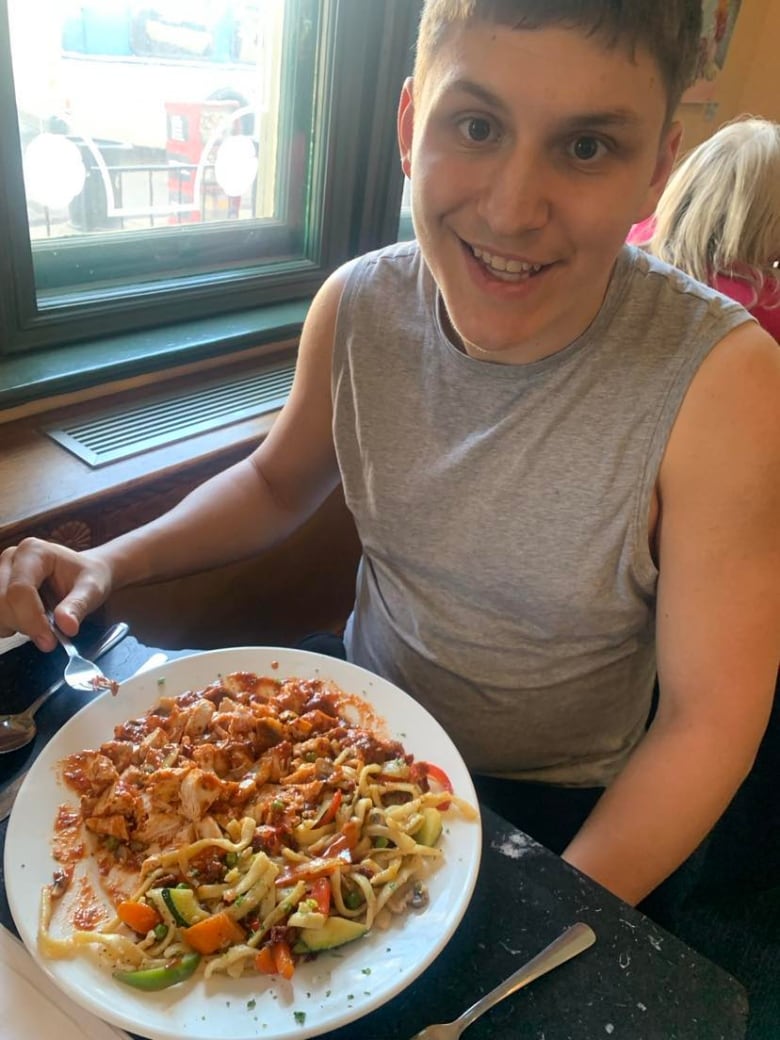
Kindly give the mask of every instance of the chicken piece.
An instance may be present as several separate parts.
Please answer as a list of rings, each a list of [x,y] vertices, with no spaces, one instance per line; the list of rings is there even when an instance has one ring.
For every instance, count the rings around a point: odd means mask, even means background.
[[[234,672],[224,677],[222,681],[223,687],[230,693],[247,695],[246,699],[252,698],[257,699],[267,699],[277,695],[280,685],[279,681],[266,677],[247,672]]]
[[[120,778],[115,784],[103,791],[92,809],[92,816],[104,816],[121,815],[125,817],[135,817],[141,808],[141,800],[138,790],[129,784],[124,778]]]
[[[184,735],[191,738],[197,738],[203,735],[209,727],[213,715],[215,711],[214,705],[206,700],[201,700],[194,705],[189,711],[184,730]]]
[[[182,815],[193,821],[201,820],[211,806],[216,802],[222,801],[231,804],[245,800],[253,794],[255,787],[252,782],[248,787],[243,787],[234,780],[221,780],[212,773],[208,773],[193,767],[187,773],[181,783],[179,794]]]
[[[219,776],[225,776],[230,770],[229,756],[223,744],[201,743],[193,746],[191,758],[192,762],[201,769],[214,772]]]
[[[285,726],[280,720],[270,717],[265,717],[255,721],[255,746],[258,753],[275,746],[279,744],[287,739],[287,731]]]
[[[257,744],[257,735],[262,733],[260,746],[267,746],[271,743],[277,743],[280,738],[279,733],[284,730],[276,720],[270,720],[263,718],[258,720],[253,712],[247,708],[226,697],[213,715],[212,724],[215,731],[225,739],[236,740],[245,739]],[[273,736],[270,740],[264,735],[268,729],[269,722]]]
[[[255,778],[247,776],[238,783],[236,789],[231,795],[231,803],[243,804],[255,795],[258,789],[258,785]]]
[[[114,740],[106,742],[100,746],[99,752],[109,758],[120,773],[127,769],[133,762],[134,758],[134,749],[133,745],[125,741]]]
[[[146,760],[152,749],[161,749],[170,743],[166,730],[158,726],[156,726],[148,731],[144,736],[138,747],[137,756],[138,761],[146,761]]]
[[[298,791],[306,807],[311,807],[317,805],[320,800],[324,786],[324,781],[315,779],[308,783],[298,784]]]
[[[366,764],[379,764],[399,758],[404,759],[406,754],[401,742],[380,739],[368,731],[361,728],[356,727],[345,732],[343,743],[354,748],[363,758]]]
[[[316,735],[309,739],[298,742],[296,748],[296,756],[300,759],[310,761],[320,758],[325,758],[329,759],[333,753],[331,745],[330,736],[320,735]]]
[[[181,747],[175,744],[163,743],[158,746],[150,746],[146,748],[143,760],[144,767],[147,772],[155,772],[164,768],[172,768],[176,766],[181,752]]]
[[[289,724],[289,731],[292,737],[297,741],[305,740],[314,734],[327,732],[340,724],[340,720],[319,710],[314,710],[306,712]]]
[[[278,711],[292,711],[296,716],[303,713],[312,691],[303,683],[293,680],[288,680],[282,683],[281,689],[275,697],[274,702]]]
[[[263,760],[268,763],[269,771],[268,782],[277,783],[285,775],[289,773],[290,762],[292,757],[292,744],[285,740],[269,749],[263,757]]]
[[[192,824],[184,822],[178,813],[151,812],[134,833],[133,839],[148,846],[157,845],[164,848],[176,844],[188,844],[194,839],[194,833]]]
[[[188,770],[181,782],[179,790],[179,795],[182,815],[192,821],[199,821],[205,816],[212,804],[230,793],[230,788],[238,785],[225,784],[215,775],[194,767]]]
[[[107,788],[114,784],[119,777],[119,773],[110,758],[98,751],[86,750],[67,757],[63,763],[63,775],[65,780],[77,793],[85,795],[98,796]]]
[[[176,768],[161,768],[148,776],[146,784],[146,792],[150,799],[151,808],[168,809],[176,806],[179,801],[180,786],[189,767],[178,767]]]
[[[172,743],[180,744],[189,716],[188,712],[182,710],[177,707],[166,721],[164,726],[165,740]]]
[[[91,816],[85,819],[85,825],[87,829],[96,834],[116,838],[121,842],[129,841],[129,834],[126,817],[118,813],[109,815]]]
[[[241,777],[254,767],[256,759],[256,754],[251,742],[234,742],[226,741],[223,746],[225,755],[226,765],[222,775],[232,777]]]

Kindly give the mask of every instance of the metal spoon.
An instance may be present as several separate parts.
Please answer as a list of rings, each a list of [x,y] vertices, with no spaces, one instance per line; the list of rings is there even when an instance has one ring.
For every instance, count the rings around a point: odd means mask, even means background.
[[[25,746],[35,738],[37,731],[34,716],[43,704],[66,683],[63,678],[56,681],[23,711],[15,714],[0,715],[0,754],[11,752]],[[129,631],[128,625],[122,621],[109,628],[92,654],[96,658],[105,653],[118,643]]]
[[[456,1021],[428,1026],[414,1036],[410,1040],[457,1040],[463,1031],[487,1010],[518,989],[590,947],[597,939],[589,925],[577,922],[538,954],[466,1011]]]

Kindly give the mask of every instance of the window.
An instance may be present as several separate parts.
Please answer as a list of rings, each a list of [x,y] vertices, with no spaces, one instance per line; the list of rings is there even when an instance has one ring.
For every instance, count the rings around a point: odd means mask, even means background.
[[[0,176],[0,233],[10,246],[0,264],[0,355],[14,359],[64,353],[86,343],[240,314],[248,336],[257,309],[309,299],[328,271],[353,254],[395,237],[402,183],[395,147],[394,120],[399,87],[410,66],[420,0],[90,0],[0,0]]]
[[[409,240],[415,238],[412,218],[411,197],[411,185],[408,179],[404,178],[403,189],[397,232],[398,240],[403,241]]]

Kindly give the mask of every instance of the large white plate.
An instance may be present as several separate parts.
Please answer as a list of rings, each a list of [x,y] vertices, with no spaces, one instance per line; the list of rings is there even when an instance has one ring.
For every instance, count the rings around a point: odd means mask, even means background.
[[[56,809],[61,803],[77,801],[57,777],[57,763],[67,754],[96,746],[113,736],[113,726],[145,712],[159,697],[158,679],[163,677],[166,696],[204,686],[220,674],[241,670],[282,677],[328,677],[344,690],[367,700],[386,721],[390,737],[400,740],[417,759],[431,761],[448,772],[457,794],[478,806],[472,782],[459,753],[441,726],[415,701],[392,684],[359,667],[318,654],[281,648],[232,648],[183,657],[124,682],[116,698],[106,693],[86,706],[61,729],[39,755],[19,793],[8,826],[5,857],[5,879],[10,908],[23,941],[40,965],[73,1000],[111,1023],[153,1040],[288,1040],[302,1040],[345,1025],[374,1010],[404,989],[435,959],[451,937],[468,906],[477,877],[481,848],[481,824],[453,817],[443,835],[444,864],[433,875],[429,884],[430,904],[423,913],[409,915],[343,949],[300,965],[291,981],[259,977],[202,979],[157,993],[142,994],[114,982],[109,971],[86,958],[52,961],[39,955],[36,939],[40,891],[51,879],[54,864],[50,848]]]

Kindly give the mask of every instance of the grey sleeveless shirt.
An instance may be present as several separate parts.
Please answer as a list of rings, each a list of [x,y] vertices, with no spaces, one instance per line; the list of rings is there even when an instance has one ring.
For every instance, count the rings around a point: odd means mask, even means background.
[[[648,546],[648,519],[654,484],[672,425],[690,382],[709,351],[727,332],[751,317],[740,306],[638,250],[626,246],[620,254],[601,310],[584,335],[552,356],[522,366],[472,360],[449,341],[439,320],[438,289],[414,242],[371,253],[356,263],[343,294],[336,327],[332,382],[335,442],[345,495],[363,545],[354,610],[345,633],[349,659],[391,680],[422,703],[447,729],[472,770],[573,786],[607,785],[644,734],[655,673],[654,608],[657,574]]]

